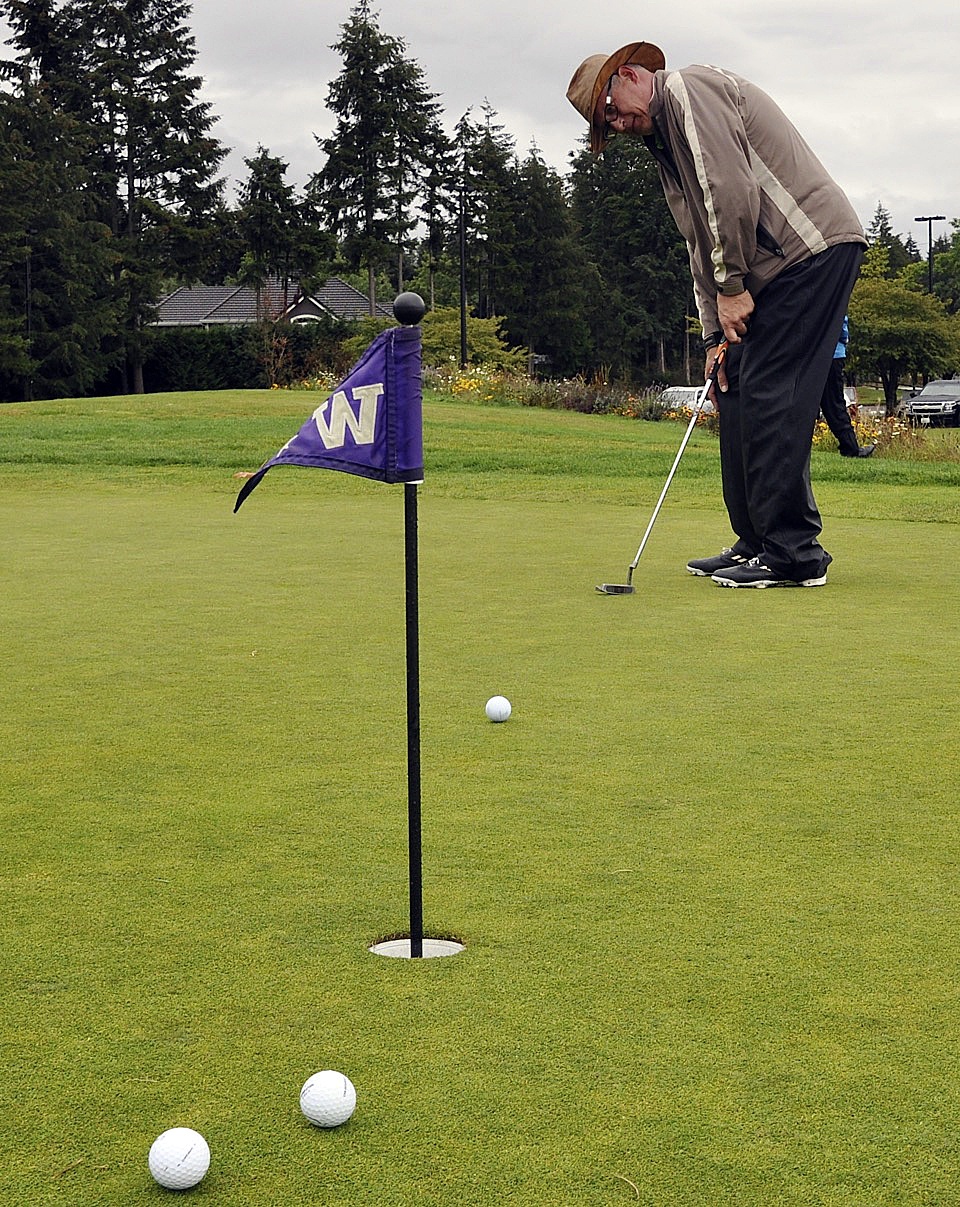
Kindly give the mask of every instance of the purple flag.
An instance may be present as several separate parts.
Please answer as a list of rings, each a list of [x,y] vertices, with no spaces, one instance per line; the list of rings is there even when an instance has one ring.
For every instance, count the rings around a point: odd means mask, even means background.
[[[417,325],[388,328],[374,340],[343,381],[305,423],[297,434],[241,486],[234,508],[235,513],[268,470],[278,465],[292,465],[337,470],[390,483],[423,481],[421,358],[421,331]]]

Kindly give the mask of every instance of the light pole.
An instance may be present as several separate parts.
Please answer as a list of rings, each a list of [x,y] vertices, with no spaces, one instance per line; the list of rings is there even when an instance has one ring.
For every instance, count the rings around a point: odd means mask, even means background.
[[[932,216],[922,216],[914,218],[916,222],[926,222],[928,226],[928,293],[933,294],[933,272],[932,249],[932,221],[945,221],[945,216],[941,215],[936,215]]]
[[[466,268],[466,233],[465,200],[466,185],[462,182],[459,193],[459,260],[460,282],[460,365],[461,369],[465,368],[467,363],[467,326],[466,321],[467,311]]]

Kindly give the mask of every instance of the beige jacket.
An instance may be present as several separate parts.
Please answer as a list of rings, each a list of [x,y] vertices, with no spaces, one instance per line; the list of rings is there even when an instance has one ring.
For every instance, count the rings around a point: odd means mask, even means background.
[[[666,200],[688,247],[698,309],[705,335],[718,330],[716,294],[737,294],[747,288],[755,297],[778,273],[834,245],[847,242],[867,243],[852,205],[789,120],[769,96],[746,79],[716,67],[697,65],[678,70],[656,72],[650,111],[657,133],[644,139],[657,159]]]

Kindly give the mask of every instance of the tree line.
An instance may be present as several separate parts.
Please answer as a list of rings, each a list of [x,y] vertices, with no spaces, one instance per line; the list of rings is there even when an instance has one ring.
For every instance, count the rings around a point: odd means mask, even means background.
[[[522,156],[488,101],[460,116],[448,137],[439,101],[402,39],[384,33],[368,0],[355,3],[333,44],[343,63],[325,98],[336,123],[331,137],[317,140],[318,168],[302,188],[287,181],[288,165],[262,145],[244,162],[249,173],[232,202],[218,173],[227,150],[210,134],[215,118],[202,100],[187,0],[0,0],[0,14],[11,28],[11,57],[0,64],[0,399],[142,392],[157,300],[179,284],[241,283],[262,290],[274,277],[296,282],[307,290],[333,273],[359,284],[373,305],[405,289],[417,289],[432,308],[458,307],[463,291],[471,316],[499,319],[504,338],[557,375],[601,375],[633,383],[673,377],[694,380],[701,361],[685,248],[666,207],[652,160],[642,145],[619,139],[598,162],[581,143],[564,177],[546,163],[535,146]],[[872,277],[921,294],[918,249],[894,235],[880,205],[871,230]],[[937,255],[936,318],[948,325],[960,306],[960,230]],[[897,371],[927,372],[947,366],[956,349],[927,343],[924,355],[897,361]],[[868,372],[867,310],[855,314],[852,356]]]

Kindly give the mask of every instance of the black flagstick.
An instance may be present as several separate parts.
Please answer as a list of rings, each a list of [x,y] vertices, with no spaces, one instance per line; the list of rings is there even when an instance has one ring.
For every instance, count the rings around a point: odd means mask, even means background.
[[[417,484],[404,483],[405,522],[407,718],[409,882],[410,900],[410,958],[423,957],[421,802],[419,658],[417,505]]]
[[[418,582],[417,483],[404,483],[406,662],[408,784],[408,825],[410,924],[410,958],[423,958],[423,948],[421,793]],[[426,307],[419,295],[404,293],[395,300],[393,307],[395,317],[403,325],[417,325],[423,317]]]

